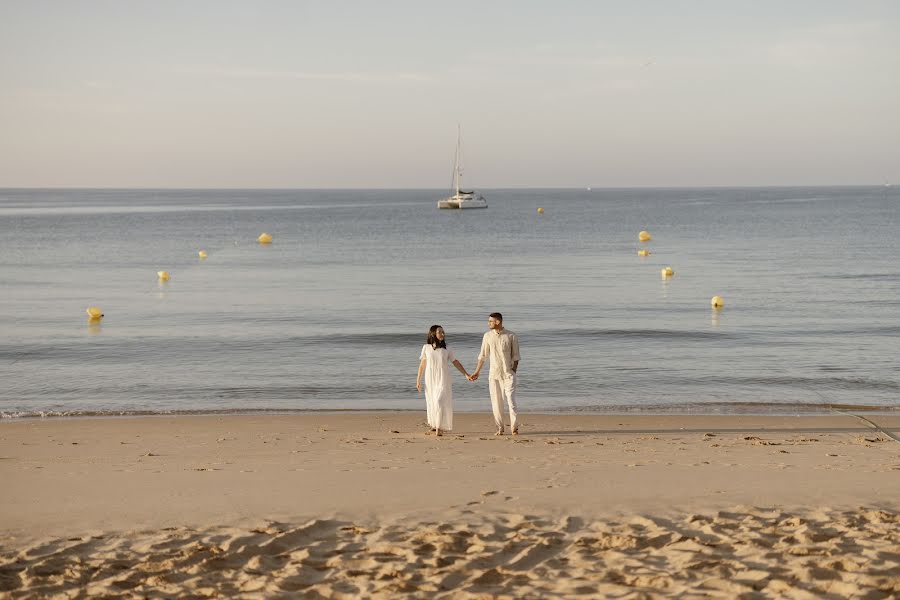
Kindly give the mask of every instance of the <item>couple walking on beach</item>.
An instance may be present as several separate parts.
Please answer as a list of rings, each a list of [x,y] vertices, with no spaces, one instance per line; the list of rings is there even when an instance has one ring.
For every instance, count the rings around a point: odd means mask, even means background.
[[[495,311],[488,316],[488,331],[484,334],[474,373],[469,374],[456,357],[455,353],[447,344],[444,329],[439,325],[433,325],[429,330],[426,343],[422,348],[416,383],[417,390],[421,392],[424,377],[427,420],[432,432],[439,436],[445,431],[453,430],[453,408],[452,385],[450,365],[454,365],[469,381],[476,381],[486,360],[490,361],[488,382],[494,420],[497,429],[495,435],[504,435],[503,403],[508,405],[510,420],[510,429],[513,435],[518,435],[519,431],[516,401],[517,370],[520,359],[518,339],[516,334],[503,327],[503,316]]]

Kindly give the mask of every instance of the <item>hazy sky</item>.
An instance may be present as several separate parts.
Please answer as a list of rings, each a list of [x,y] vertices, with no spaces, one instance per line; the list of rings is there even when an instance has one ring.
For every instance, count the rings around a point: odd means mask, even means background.
[[[792,1],[448,2],[286,2],[162,1],[130,2],[0,0],[0,186],[193,187],[449,187],[457,123],[462,124],[466,185],[565,187],[900,183],[900,1]]]

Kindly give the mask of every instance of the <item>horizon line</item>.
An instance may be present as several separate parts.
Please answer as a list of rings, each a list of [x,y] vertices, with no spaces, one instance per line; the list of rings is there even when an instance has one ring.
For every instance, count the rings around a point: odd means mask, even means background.
[[[190,186],[186,187],[172,186],[0,186],[0,190],[158,190],[185,191],[221,191],[225,190],[238,191],[368,191],[445,191],[445,188],[403,186],[398,187],[365,186],[343,187],[311,186]],[[638,189],[749,189],[784,188],[889,188],[894,186],[889,182],[883,183],[803,184],[746,184],[724,185],[631,185],[609,186],[494,186],[474,187],[480,190],[613,190]]]

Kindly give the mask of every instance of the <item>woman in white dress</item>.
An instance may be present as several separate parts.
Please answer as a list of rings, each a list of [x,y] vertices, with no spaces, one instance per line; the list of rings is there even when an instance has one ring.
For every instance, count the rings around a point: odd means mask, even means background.
[[[450,367],[452,363],[468,380],[470,376],[458,360],[452,350],[447,347],[443,328],[439,325],[433,325],[429,331],[426,344],[422,348],[416,383],[417,390],[421,391],[422,378],[424,373],[427,421],[432,431],[441,436],[442,432],[452,430],[453,410],[452,384]]]

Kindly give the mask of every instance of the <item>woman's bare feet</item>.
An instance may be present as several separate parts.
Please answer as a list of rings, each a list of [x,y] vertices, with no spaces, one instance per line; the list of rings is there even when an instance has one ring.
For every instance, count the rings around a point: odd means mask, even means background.
[[[438,428],[437,430],[436,428],[436,436],[443,436],[443,435],[442,431]]]
[[[502,429],[498,429],[496,433],[493,435],[497,436],[501,436],[504,435],[504,430]]]
[[[515,436],[519,435],[518,427],[512,431],[512,435]]]

